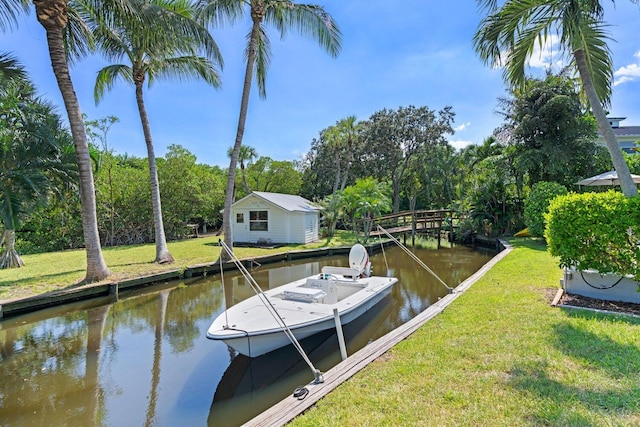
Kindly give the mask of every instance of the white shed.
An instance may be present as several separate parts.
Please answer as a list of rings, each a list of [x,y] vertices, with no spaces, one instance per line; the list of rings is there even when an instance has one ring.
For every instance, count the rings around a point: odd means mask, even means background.
[[[319,223],[320,207],[300,196],[287,194],[263,192],[256,191],[237,201],[231,207],[231,215],[232,233],[234,242],[256,243],[259,241],[277,243],[307,243],[317,241],[319,237]]]

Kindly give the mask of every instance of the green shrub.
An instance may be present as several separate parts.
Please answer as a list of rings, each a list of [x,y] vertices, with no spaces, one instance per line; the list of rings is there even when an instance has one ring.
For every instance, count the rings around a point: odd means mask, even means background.
[[[524,219],[526,225],[531,236],[539,237],[543,236],[545,229],[545,222],[544,215],[547,211],[551,200],[560,195],[566,195],[568,191],[563,185],[553,182],[546,182],[542,181],[535,184],[525,202]]]
[[[570,194],[558,197],[551,202],[548,212],[545,216],[547,221],[545,235],[550,253],[559,257],[561,266],[575,266],[578,270],[594,269],[604,273],[631,274],[636,280],[640,280],[640,197],[627,198],[622,194],[612,190],[602,193]]]

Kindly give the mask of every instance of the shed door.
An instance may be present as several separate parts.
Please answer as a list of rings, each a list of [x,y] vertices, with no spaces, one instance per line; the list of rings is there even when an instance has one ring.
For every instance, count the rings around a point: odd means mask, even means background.
[[[248,226],[248,212],[240,210],[236,212],[235,217],[236,215],[235,222],[235,228],[237,235],[234,239],[235,240],[237,239],[245,241],[247,238],[248,232],[247,234]]]

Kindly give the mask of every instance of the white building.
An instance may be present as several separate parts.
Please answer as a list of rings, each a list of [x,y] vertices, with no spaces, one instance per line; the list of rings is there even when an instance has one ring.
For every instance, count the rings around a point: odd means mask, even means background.
[[[263,192],[254,192],[235,202],[231,207],[231,218],[233,241],[239,243],[309,243],[319,240],[319,225],[320,207],[300,196],[287,194]]]

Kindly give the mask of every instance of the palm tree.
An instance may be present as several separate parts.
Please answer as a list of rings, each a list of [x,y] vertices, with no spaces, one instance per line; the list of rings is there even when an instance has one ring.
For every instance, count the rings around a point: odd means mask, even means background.
[[[85,19],[98,19],[108,22],[110,13],[121,8],[129,10],[128,0],[85,0],[81,1],[65,0],[33,0],[38,21],[45,29],[52,68],[63,99],[73,139],[78,168],[84,242],[87,256],[87,268],[85,280],[89,282],[101,280],[109,276],[110,272],[103,258],[98,230],[93,175],[87,139],[78,100],[70,75],[68,58],[79,58],[87,54],[93,45],[93,40]]]
[[[0,219],[4,227],[0,240],[0,246],[4,243],[6,249],[0,256],[0,268],[19,267],[25,265],[15,249],[15,234],[25,216],[47,200],[55,190],[75,179],[75,165],[65,149],[70,146],[71,142],[68,132],[62,128],[59,117],[55,114],[52,106],[36,97],[34,86],[24,77],[0,77],[0,109],[2,113],[0,120],[0,166]]]
[[[107,90],[111,89],[118,78],[133,84],[147,149],[153,210],[156,251],[155,263],[166,263],[174,261],[168,249],[164,230],[158,176],[150,125],[143,98],[143,85],[148,76],[149,86],[158,77],[171,77],[186,78],[199,77],[216,88],[220,83],[219,76],[212,62],[223,63],[215,41],[205,28],[193,19],[195,11],[187,0],[154,0],[149,2],[138,2],[141,7],[140,13],[146,20],[132,19],[127,15],[116,17],[114,24],[99,27],[96,32],[97,42],[107,58],[116,61],[127,60],[128,64],[115,64],[104,67],[98,72],[94,92],[96,103],[100,101]],[[205,52],[206,57],[197,55],[199,47]]]
[[[488,13],[481,23],[474,37],[474,45],[482,60],[491,65],[500,65],[505,62],[504,79],[516,87],[525,84],[525,65],[535,46],[543,43],[551,33],[557,33],[560,38],[561,48],[571,55],[573,64],[577,69],[583,88],[599,127],[600,132],[604,137],[614,166],[619,176],[623,193],[628,197],[636,196],[638,192],[615,136],[607,119],[603,104],[609,103],[613,75],[611,53],[607,44],[608,37],[603,19],[604,11],[599,0],[508,0],[499,8],[497,4],[497,0],[477,0],[480,5],[485,7]],[[636,4],[639,0],[630,0]]]
[[[258,157],[257,151],[252,147],[244,145],[241,145],[238,155],[238,161],[240,166],[242,177],[244,189],[247,194],[251,193],[251,190],[248,185],[246,178],[245,168],[247,163],[251,163],[254,159]],[[228,155],[230,159],[233,154],[233,147],[230,147],[228,151]]]
[[[235,171],[243,138],[251,87],[255,70],[256,80],[260,96],[266,98],[266,74],[271,55],[270,41],[266,33],[265,23],[273,25],[283,37],[292,29],[319,42],[320,46],[333,56],[337,55],[341,47],[341,33],[333,19],[322,7],[316,5],[298,4],[288,0],[199,0],[204,20],[215,24],[227,21],[234,22],[243,18],[248,8],[252,23],[251,30],[247,38],[246,65],[236,137],[230,161],[223,214],[224,239],[229,247],[233,247],[233,243],[230,216],[235,178]]]

